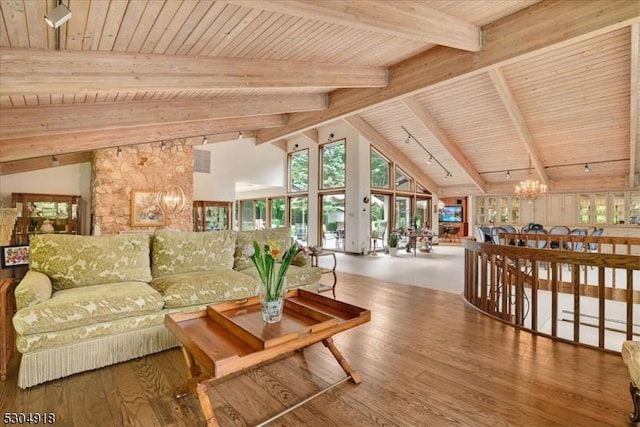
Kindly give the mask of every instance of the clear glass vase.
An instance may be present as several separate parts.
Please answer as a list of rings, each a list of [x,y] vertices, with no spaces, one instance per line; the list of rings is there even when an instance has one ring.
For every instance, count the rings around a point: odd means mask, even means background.
[[[284,297],[286,290],[286,280],[285,278],[281,291],[276,295],[269,295],[265,284],[261,282],[260,293],[261,312],[263,321],[268,324],[280,322],[281,321],[284,308]]]

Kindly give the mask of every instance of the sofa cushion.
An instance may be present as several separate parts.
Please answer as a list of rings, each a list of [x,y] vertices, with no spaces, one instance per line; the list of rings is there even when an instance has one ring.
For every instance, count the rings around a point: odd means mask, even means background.
[[[166,308],[189,306],[195,304],[205,304],[229,300],[246,298],[257,294],[259,281],[248,275],[240,273],[229,268],[225,269],[220,268],[210,271],[173,274],[156,278],[151,281],[151,286],[164,296]]]
[[[316,284],[321,278],[321,274],[319,268],[307,267],[299,267],[294,265],[290,265],[286,275],[286,288],[294,288]],[[254,266],[240,271],[241,273],[249,275],[259,280],[259,276],[256,268]]]
[[[234,232],[229,230],[218,230],[220,231],[199,232],[156,231],[152,238],[152,260],[151,269],[154,278],[172,274],[202,271],[210,271],[221,268],[231,269],[233,265],[236,236]]]
[[[149,236],[141,235],[89,236],[44,234],[33,236],[30,241],[30,269],[45,274],[51,278],[53,289],[59,290],[85,286],[118,282],[135,281],[147,282],[151,280],[149,245]]]
[[[624,341],[622,347],[621,353],[623,360],[627,367],[629,372],[631,381],[636,387],[640,386],[640,342],[632,341]]]
[[[41,303],[19,310],[13,318],[13,322],[15,329],[19,334],[23,335],[61,330],[139,315],[156,312],[162,309],[164,305],[164,301],[161,295],[145,282],[122,282],[98,285],[62,290],[54,293],[50,299]]]
[[[274,241],[284,250],[288,249],[292,243],[290,228],[284,227],[278,228],[249,231],[243,231],[237,232],[237,235],[233,268],[240,271],[253,266],[251,259],[245,255],[245,248],[250,245],[255,241],[261,246],[265,245],[270,241]]]

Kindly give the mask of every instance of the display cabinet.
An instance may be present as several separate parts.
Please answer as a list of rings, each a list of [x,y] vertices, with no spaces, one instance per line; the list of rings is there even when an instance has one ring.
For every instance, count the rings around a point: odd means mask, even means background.
[[[194,230],[199,232],[230,229],[230,217],[232,202],[214,201],[193,201],[193,218]]]
[[[59,195],[24,193],[12,193],[12,206],[17,208],[18,215],[15,224],[13,240],[16,245],[27,245],[31,236],[44,233],[75,234],[81,234],[81,196],[75,195]]]

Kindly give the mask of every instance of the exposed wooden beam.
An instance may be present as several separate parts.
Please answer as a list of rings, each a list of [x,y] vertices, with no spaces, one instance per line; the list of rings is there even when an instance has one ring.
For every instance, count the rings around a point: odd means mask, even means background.
[[[327,108],[327,96],[322,94],[307,94],[303,95],[264,96],[219,98],[215,99],[146,101],[50,105],[18,108],[0,109],[0,140],[12,138],[34,136],[45,136],[70,132],[115,129],[132,126],[162,124],[212,119],[287,113],[294,111],[306,111],[321,110]]]
[[[289,88],[384,87],[387,83],[387,72],[385,68],[331,64],[321,64],[239,59],[215,58],[184,56],[171,56],[91,51],[55,51],[35,49],[21,49],[3,48],[0,52],[0,93],[6,96],[57,93],[79,93],[100,91],[113,92],[166,91],[223,88]]]
[[[415,97],[410,97],[402,100],[404,104],[433,137],[437,143],[441,145],[465,171],[477,187],[484,193],[486,192],[487,183],[479,174],[475,168],[467,158],[454,143],[452,143],[437,122],[420,104]]]
[[[640,3],[636,1],[615,2],[604,0],[581,1],[583,2],[554,0],[541,2],[519,12],[499,20],[485,28],[486,44],[482,51],[475,53],[459,51],[439,46],[417,55],[390,68],[390,73],[393,77],[387,87],[376,89],[339,89],[330,93],[329,109],[316,113],[292,113],[285,127],[258,131],[257,143],[266,143],[361,112],[366,109],[406,97],[432,86],[485,71],[490,67],[498,66],[536,54],[543,50],[566,45],[633,24],[640,21]]]
[[[45,169],[53,167],[51,155],[45,157],[41,157],[23,160],[12,161],[8,162],[0,163],[0,176],[37,170]],[[91,151],[85,152],[55,155],[59,162],[60,166],[89,162],[91,161]]]
[[[630,160],[628,182],[629,188],[633,188],[635,184],[635,175],[638,170],[640,162],[640,80],[640,24],[636,24],[631,27],[631,57],[630,66],[631,74],[630,97]]]
[[[285,115],[265,115],[261,116],[238,118],[208,120],[141,126],[117,129],[109,131],[87,131],[54,135],[47,138],[37,137],[29,137],[0,140],[0,162],[14,161],[33,157],[36,152],[38,156],[87,151],[180,138],[195,137],[201,137],[205,135],[229,132],[245,131],[284,125],[285,121]]]
[[[398,164],[424,187],[433,194],[437,195],[439,191],[438,185],[422,171],[418,168],[412,160],[386,139],[364,120],[358,116],[351,116],[343,120],[352,127],[361,135],[370,142],[372,146],[378,150],[390,160]]]
[[[319,144],[319,133],[317,129],[313,128],[308,130],[301,133],[301,135],[310,141],[314,144]]]
[[[395,36],[469,51],[479,51],[482,47],[481,30],[477,25],[434,9],[417,1],[343,0],[224,0],[227,2],[305,18],[316,21],[321,21]]]
[[[515,99],[514,98],[506,81],[502,73],[498,68],[489,70],[489,75],[494,86],[506,110],[509,115],[519,137],[531,159],[535,170],[539,177],[541,182],[548,187],[550,187],[550,181],[538,154],[535,143],[524,118]]]

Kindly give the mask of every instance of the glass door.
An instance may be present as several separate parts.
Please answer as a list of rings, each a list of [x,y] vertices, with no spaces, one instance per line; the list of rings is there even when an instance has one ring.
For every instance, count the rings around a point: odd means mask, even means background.
[[[372,194],[370,202],[370,215],[371,221],[370,230],[371,236],[370,251],[384,250],[390,229],[389,230],[391,203],[391,196],[383,194]]]
[[[322,245],[323,249],[344,251],[345,227],[345,197],[344,193],[337,193],[333,194],[327,194],[320,196],[320,203],[322,215],[322,220],[321,224],[322,230]]]
[[[621,225],[625,224],[625,217],[626,213],[625,204],[625,192],[619,192],[610,194],[611,199],[612,215],[612,225]]]
[[[289,216],[290,220],[292,237],[306,246],[308,239],[308,196],[302,197],[291,197],[289,205]]]

